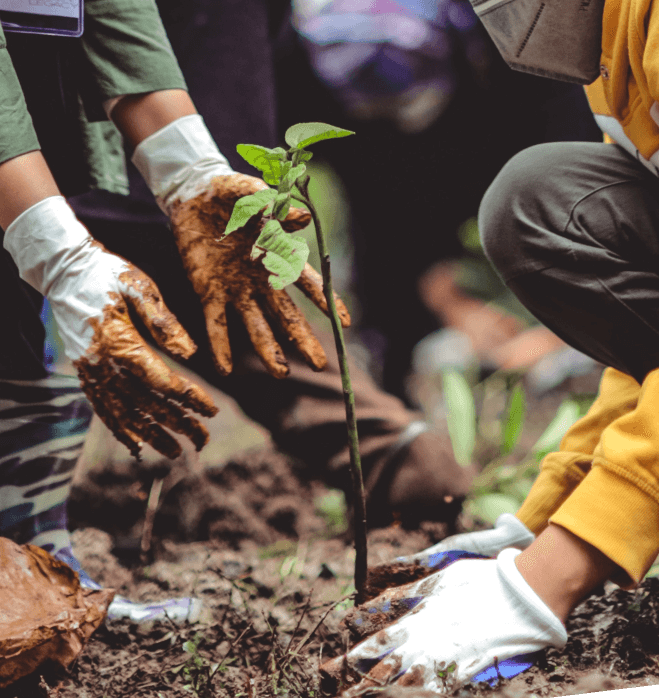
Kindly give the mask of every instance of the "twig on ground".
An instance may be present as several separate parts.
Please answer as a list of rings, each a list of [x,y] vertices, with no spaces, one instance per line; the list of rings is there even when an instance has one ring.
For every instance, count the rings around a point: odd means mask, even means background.
[[[309,631],[305,637],[296,647],[293,653],[296,654],[306,645],[332,610],[341,603],[342,603],[353,595],[348,595],[334,602],[327,610],[323,615],[315,626]]]
[[[307,612],[308,612],[313,594],[313,586],[310,591],[305,604],[299,617],[295,628],[286,647],[285,654],[287,654],[291,648],[292,643],[296,635]]]
[[[164,478],[155,478],[152,484],[148,499],[140,547],[141,553],[142,563],[146,565],[148,558],[148,554],[151,547],[153,529],[155,517],[159,504]]]

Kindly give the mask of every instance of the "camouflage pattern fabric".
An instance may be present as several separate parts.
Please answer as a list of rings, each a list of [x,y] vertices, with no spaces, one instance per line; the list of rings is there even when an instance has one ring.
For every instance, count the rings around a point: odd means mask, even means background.
[[[67,527],[66,506],[73,470],[84,445],[84,440],[92,418],[92,410],[75,377],[52,374],[46,378],[29,381],[0,380],[0,534],[21,544],[30,542],[43,548],[52,554],[69,544]]]

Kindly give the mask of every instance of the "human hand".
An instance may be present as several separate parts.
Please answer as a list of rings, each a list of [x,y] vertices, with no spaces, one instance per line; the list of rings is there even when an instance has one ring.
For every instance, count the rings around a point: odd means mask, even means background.
[[[130,318],[129,309],[137,314],[160,346],[175,357],[188,358],[196,349],[195,344],[165,305],[157,288],[150,278],[127,261],[109,252],[91,237],[62,197],[49,197],[24,212],[7,229],[4,243],[17,265],[22,277],[49,299],[66,354],[75,364],[83,389],[98,415],[119,441],[125,444],[134,456],[138,456],[144,441],[171,459],[181,454],[181,445],[163,427],[189,437],[198,450],[209,440],[206,428],[186,411],[191,410],[209,418],[218,412],[211,399],[199,386],[173,372],[141,337]]]
[[[269,282],[270,273],[259,259],[253,260],[250,255],[264,223],[257,215],[244,226],[227,236],[222,237],[235,203],[241,197],[268,187],[260,179],[240,174],[214,177],[206,192],[192,200],[173,204],[171,217],[174,235],[186,270],[195,290],[201,299],[205,314],[208,333],[218,371],[225,376],[232,371],[232,359],[228,333],[226,307],[231,304],[241,317],[256,351],[271,374],[279,379],[288,375],[288,363],[270,325],[279,328],[296,347],[313,370],[323,370],[327,361],[323,349],[305,318],[295,305],[286,291],[273,289]],[[317,306],[326,312],[327,308],[320,275],[307,264],[296,284]],[[308,211],[293,208],[282,225],[288,233],[301,229],[309,223],[310,217]],[[349,326],[349,315],[343,303],[336,299],[343,326]]]
[[[326,662],[321,668],[326,688],[336,691],[346,689],[341,695],[345,698],[361,695],[370,687],[377,688],[390,684],[419,687],[438,692],[459,686],[469,681],[489,681],[500,676],[511,677],[530,667],[535,659],[535,654],[549,646],[562,647],[567,640],[565,629],[559,620],[526,582],[515,566],[516,549],[506,549],[495,559],[461,560],[419,581],[387,590],[375,599],[353,610],[344,622],[357,638],[368,637],[343,656]]]
[[[251,260],[252,249],[263,225],[260,215],[256,215],[241,228],[223,237],[237,199],[268,187],[262,180],[234,172],[219,151],[198,115],[177,120],[138,145],[133,160],[156,197],[160,206],[170,217],[174,234],[186,271],[203,305],[210,342],[218,371],[223,375],[229,374],[233,367],[227,327],[226,308],[230,305],[238,312],[262,361],[272,375],[281,379],[288,374],[288,366],[282,350],[274,335],[273,327],[282,331],[314,370],[322,370],[326,364],[325,354],[308,323],[285,290],[274,290],[269,283],[270,272],[265,268],[261,259]],[[320,275],[307,263],[296,284],[320,309],[328,313]],[[289,233],[307,226],[311,218],[307,210],[292,208],[282,226]],[[335,296],[343,327],[350,325],[349,314],[343,303]]]

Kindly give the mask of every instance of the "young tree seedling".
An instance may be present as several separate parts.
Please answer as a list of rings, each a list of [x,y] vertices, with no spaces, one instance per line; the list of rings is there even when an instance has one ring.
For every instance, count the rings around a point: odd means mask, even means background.
[[[262,264],[272,273],[268,280],[274,289],[280,290],[298,279],[306,263],[309,250],[304,238],[286,233],[280,223],[288,214],[292,200],[298,201],[308,208],[315,226],[317,243],[320,255],[324,294],[333,331],[340,368],[345,405],[354,499],[355,573],[356,603],[361,604],[365,600],[367,563],[365,500],[357,431],[354,394],[352,389],[342,328],[336,305],[330,269],[330,257],[318,214],[309,194],[310,178],[306,172],[306,164],[313,154],[305,149],[320,141],[353,135],[353,132],[322,123],[298,123],[286,130],[285,139],[290,149],[280,147],[272,149],[252,144],[237,145],[237,152],[250,164],[262,172],[264,181],[271,187],[237,200],[225,232],[225,236],[247,223],[251,217],[262,211],[265,223],[253,247],[252,259],[262,258]]]

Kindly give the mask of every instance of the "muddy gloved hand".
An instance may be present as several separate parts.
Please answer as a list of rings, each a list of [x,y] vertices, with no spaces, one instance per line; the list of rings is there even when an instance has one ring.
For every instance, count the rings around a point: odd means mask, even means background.
[[[478,560],[461,560],[417,582],[388,590],[375,599],[352,611],[345,622],[358,636],[362,627],[370,637],[343,656],[326,663],[320,668],[328,689],[338,690],[342,685],[352,686],[341,696],[366,695],[366,688],[389,684],[415,686],[439,692],[473,681],[490,681],[502,676],[511,677],[530,667],[540,651],[550,646],[562,647],[568,637],[561,622],[521,576],[514,562],[519,551],[510,548],[501,552],[496,559]]]
[[[188,276],[201,300],[217,370],[223,375],[229,374],[233,366],[227,326],[227,306],[232,306],[240,316],[263,363],[273,376],[283,379],[289,372],[287,361],[272,329],[280,330],[295,345],[309,365],[315,370],[322,370],[326,364],[326,356],[307,321],[284,290],[274,290],[269,283],[270,273],[259,259],[251,260],[252,248],[263,224],[260,214],[255,216],[243,227],[223,237],[235,203],[239,198],[268,187],[262,180],[234,172],[218,149],[199,114],[180,118],[147,138],[138,145],[132,158],[163,210],[170,218],[174,235]],[[327,312],[320,275],[308,263],[296,284],[322,311]],[[282,225],[288,233],[307,227],[311,215],[305,210],[292,208]],[[351,324],[349,314],[342,302],[336,299],[343,326]]]
[[[477,556],[490,557],[495,556],[504,549],[511,547],[523,550],[535,540],[534,534],[518,519],[512,514],[504,513],[498,517],[493,529],[466,533],[450,536],[436,544],[416,554],[397,558],[396,562],[422,566],[435,570],[439,570],[457,559],[465,557],[462,552],[472,553]]]
[[[49,299],[67,357],[73,360],[84,391],[99,416],[117,438],[137,457],[144,441],[169,458],[180,456],[182,446],[163,427],[189,437],[198,450],[209,440],[206,428],[188,413],[190,409],[208,418],[218,412],[210,397],[198,386],[173,372],[140,336],[130,317],[129,309],[138,315],[161,347],[175,357],[187,358],[197,349],[192,340],[165,305],[153,281],[129,262],[107,251],[88,234],[62,196],[42,200],[15,219],[5,232],[4,245],[13,258],[23,279]]]

